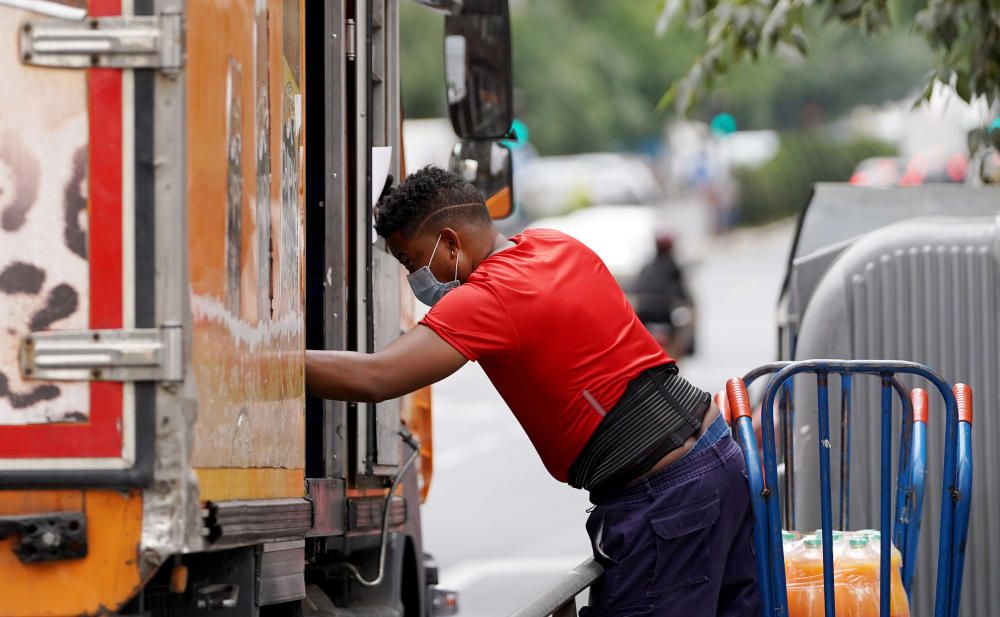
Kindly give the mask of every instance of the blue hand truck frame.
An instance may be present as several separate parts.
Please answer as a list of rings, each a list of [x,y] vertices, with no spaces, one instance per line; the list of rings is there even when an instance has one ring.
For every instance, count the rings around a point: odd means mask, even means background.
[[[926,460],[925,451],[925,421],[915,421],[921,410],[926,418],[926,393],[916,389],[910,394],[896,376],[909,375],[923,378],[937,390],[945,403],[946,417],[938,561],[934,608],[934,617],[957,617],[958,613],[972,489],[972,461],[971,442],[972,396],[969,387],[959,383],[953,388],[930,368],[913,362],[856,360],[810,360],[766,365],[752,371],[743,379],[730,379],[726,386],[728,403],[746,463],[755,523],[754,539],[763,616],[788,616],[774,422],[774,407],[779,392],[783,393],[781,416],[786,470],[785,517],[793,528],[794,514],[790,492],[794,478],[791,390],[793,376],[806,373],[816,374],[825,615],[835,615],[829,417],[829,374],[841,377],[842,407],[842,439],[840,524],[846,528],[850,494],[849,463],[852,376],[862,374],[881,378],[881,408],[880,523],[883,533],[881,539],[880,616],[890,617],[891,538],[904,555],[904,585],[911,583],[916,559]],[[892,401],[894,392],[900,396],[903,411],[897,483],[897,505],[893,512],[891,483]],[[758,451],[746,385],[767,374],[773,374],[764,391],[761,415],[763,458]]]

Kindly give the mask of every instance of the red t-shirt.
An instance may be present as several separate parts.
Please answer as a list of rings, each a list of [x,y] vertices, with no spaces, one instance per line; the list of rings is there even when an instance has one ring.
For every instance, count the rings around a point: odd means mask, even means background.
[[[673,361],[643,327],[614,278],[596,254],[573,238],[554,230],[534,229],[512,238],[516,245],[488,257],[470,275],[467,282],[443,296],[420,323],[430,328],[471,361],[478,361],[528,435],[551,475],[565,483],[569,468],[602,419],[623,394],[628,382],[646,369]]]

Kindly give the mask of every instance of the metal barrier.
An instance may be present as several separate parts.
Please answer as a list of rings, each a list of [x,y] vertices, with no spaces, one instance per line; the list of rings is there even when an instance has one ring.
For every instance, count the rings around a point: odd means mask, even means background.
[[[510,617],[546,617],[550,615],[554,617],[577,617],[575,598],[584,590],[590,587],[603,573],[603,567],[592,558],[589,558],[545,590],[533,600],[510,615]]]

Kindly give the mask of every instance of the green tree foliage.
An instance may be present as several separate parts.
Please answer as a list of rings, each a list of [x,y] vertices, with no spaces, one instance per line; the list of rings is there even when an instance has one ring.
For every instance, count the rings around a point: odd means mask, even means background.
[[[399,3],[400,17],[400,36],[401,87],[404,113],[406,117],[419,118],[443,117],[447,115],[444,90],[443,43],[444,19],[440,14],[420,6],[415,2],[407,1]]]
[[[894,22],[910,21],[936,54],[936,68],[927,80],[923,96],[929,97],[934,81],[952,85],[966,102],[976,96],[984,96],[990,104],[1000,101],[1000,4],[995,0],[923,0],[918,4],[913,0],[672,0],[663,0],[658,26],[662,32],[670,23],[686,29],[699,29],[705,33],[706,46],[694,61],[683,78],[673,83],[661,100],[661,107],[672,103],[683,112],[691,109],[701,94],[710,88],[715,77],[725,74],[744,60],[754,61],[773,55],[804,55],[809,52],[810,40],[806,33],[812,21],[841,24],[854,28],[865,35],[889,31]]]
[[[655,103],[662,94],[663,84],[681,76],[698,46],[698,33],[683,34],[668,41],[656,37],[651,25],[658,12],[654,1],[608,2],[604,0],[530,0],[512,6],[513,66],[516,112],[529,126],[534,144],[545,154],[631,149],[641,140],[660,137],[665,116],[655,113]],[[403,105],[408,117],[445,116],[441,42],[443,18],[411,2],[400,4]]]
[[[526,2],[514,16],[514,81],[520,93],[520,111],[532,132],[532,138],[541,152],[548,154],[591,151],[631,149],[645,139],[659,139],[665,118],[655,112],[655,105],[664,85],[682,74],[698,46],[697,33],[681,34],[666,41],[658,39],[649,24],[656,15],[655,3],[647,1],[608,2],[604,0],[534,0]]]
[[[811,41],[812,51],[808,57],[788,59],[740,67],[717,79],[713,93],[695,110],[726,110],[738,117],[743,128],[766,128],[793,129],[833,119],[862,104],[876,104],[900,98],[916,90],[925,78],[933,59],[922,40],[897,31],[874,38],[866,37],[842,27],[828,27],[818,31]]]
[[[516,114],[530,127],[532,141],[543,155],[631,149],[659,139],[668,115],[654,112],[665,85],[681,78],[705,47],[704,35],[695,29],[675,28],[658,37],[653,26],[661,12],[655,0],[526,0],[511,4]],[[713,95],[693,109],[704,120],[720,110],[734,114],[739,128],[798,128],[813,118],[818,108],[824,117],[834,117],[860,103],[875,103],[899,97],[920,86],[933,60],[922,40],[897,32],[873,41],[842,28],[822,28],[813,36],[813,51],[808,58],[777,58],[772,62],[743,66],[717,81]],[[407,117],[440,117],[445,115],[442,41],[443,17],[411,2],[400,3],[403,106]]]

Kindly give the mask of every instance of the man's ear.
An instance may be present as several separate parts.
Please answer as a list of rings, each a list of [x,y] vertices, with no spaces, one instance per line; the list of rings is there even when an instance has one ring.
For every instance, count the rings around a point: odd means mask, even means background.
[[[461,250],[461,241],[458,232],[452,228],[448,227],[440,229],[441,243],[443,249],[444,247],[452,258],[457,252]]]

